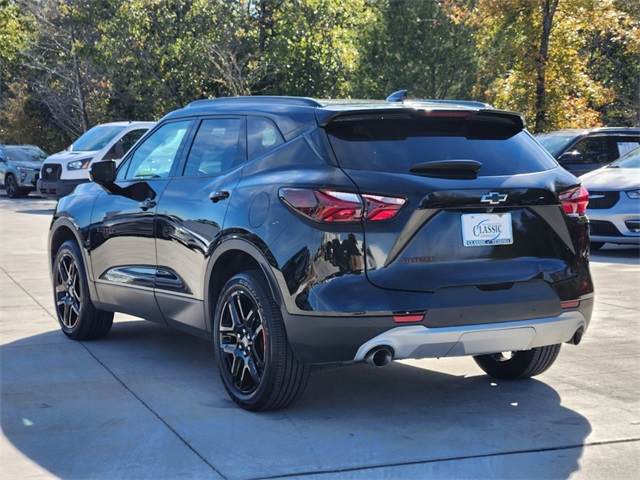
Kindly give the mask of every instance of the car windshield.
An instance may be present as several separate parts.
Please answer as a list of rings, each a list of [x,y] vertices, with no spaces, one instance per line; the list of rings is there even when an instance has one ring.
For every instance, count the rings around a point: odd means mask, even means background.
[[[536,140],[550,153],[555,157],[557,156],[558,152],[562,150],[565,145],[575,138],[575,135],[554,135],[542,134],[535,136]]]
[[[640,148],[636,148],[636,149],[630,152],[623,157],[615,161],[608,166],[608,168],[640,168]]]
[[[6,148],[8,156],[11,160],[15,161],[30,162],[28,161],[37,162],[42,162],[47,156],[45,152],[37,148],[29,147],[31,148],[19,147],[8,147]]]
[[[69,149],[71,151],[93,151],[102,149],[120,132],[126,127],[122,126],[96,126],[89,130],[74,142]]]

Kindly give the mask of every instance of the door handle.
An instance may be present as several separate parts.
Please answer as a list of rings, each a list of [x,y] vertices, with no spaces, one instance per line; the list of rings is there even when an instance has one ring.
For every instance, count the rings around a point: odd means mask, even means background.
[[[149,210],[147,209],[153,208],[155,207],[157,203],[154,201],[148,198],[147,199],[140,203],[139,204],[139,208],[140,208],[144,211]]]
[[[227,199],[230,195],[231,194],[227,191],[214,191],[210,193],[209,198],[213,203],[216,203],[222,200],[223,200]]]

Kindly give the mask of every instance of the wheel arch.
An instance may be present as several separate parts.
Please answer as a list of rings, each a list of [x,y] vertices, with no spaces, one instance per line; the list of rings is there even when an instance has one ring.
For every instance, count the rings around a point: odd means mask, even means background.
[[[60,217],[54,220],[50,228],[49,237],[49,269],[50,275],[53,275],[53,264],[57,253],[60,247],[68,240],[73,240],[78,244],[87,276],[90,296],[92,300],[98,307],[101,305],[95,287],[93,272],[89,254],[86,247],[86,242],[79,232],[79,227],[70,217]]]
[[[249,241],[238,238],[233,238],[222,242],[215,251],[207,265],[204,297],[205,301],[205,314],[207,321],[207,327],[212,333],[213,318],[218,298],[224,286],[231,277],[243,271],[254,270],[261,271],[265,277],[274,299],[277,305],[282,309],[284,304],[283,298],[274,267],[267,259],[264,253]]]

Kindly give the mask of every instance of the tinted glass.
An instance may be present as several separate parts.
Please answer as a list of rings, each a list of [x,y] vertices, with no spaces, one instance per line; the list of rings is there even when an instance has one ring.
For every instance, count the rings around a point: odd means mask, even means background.
[[[27,161],[42,162],[47,156],[43,151],[35,148],[21,147],[10,147],[5,148],[10,159],[16,161]]]
[[[113,146],[108,153],[104,158],[107,159],[121,159],[125,155],[128,150],[132,148],[135,143],[144,135],[148,129],[144,128],[145,129],[139,129],[133,130],[128,132],[119,139]]]
[[[243,121],[238,119],[208,119],[202,121],[197,132],[186,163],[184,176],[215,175],[223,173],[244,161],[244,151],[240,143]]]
[[[96,126],[89,130],[74,142],[69,149],[72,151],[93,151],[102,149],[120,132],[126,127],[122,126]]]
[[[171,122],[162,126],[148,137],[144,141],[135,151],[133,155],[118,173],[118,179],[168,178],[171,168],[178,155],[183,140],[191,121]]]
[[[554,135],[540,134],[535,137],[538,142],[548,151],[555,157],[557,157],[558,153],[570,142],[575,138],[575,135]]]
[[[524,131],[514,130],[513,126],[503,125],[488,121],[470,121],[463,119],[433,118],[428,119],[392,118],[337,122],[329,124],[327,131],[339,163],[343,168],[398,173],[408,173],[413,165],[434,161],[451,160],[475,160],[483,163],[478,176],[506,175],[542,171],[557,167],[556,162]]]
[[[252,160],[262,155],[284,143],[284,139],[275,124],[268,119],[257,117],[248,117],[248,148],[249,160]]]
[[[638,148],[621,158],[617,160],[610,165],[611,168],[640,168],[640,148]]]
[[[603,164],[608,163],[617,158],[617,148],[614,155],[612,148],[613,144],[610,137],[599,136],[584,138],[562,155],[559,161],[562,165],[581,164]]]

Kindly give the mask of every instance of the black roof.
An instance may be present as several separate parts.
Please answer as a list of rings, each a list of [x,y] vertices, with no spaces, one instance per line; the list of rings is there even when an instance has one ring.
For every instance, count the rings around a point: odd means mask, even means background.
[[[325,125],[342,116],[385,112],[394,113],[419,110],[426,111],[438,111],[481,112],[486,115],[506,118],[517,123],[520,128],[524,128],[524,119],[521,114],[493,109],[489,105],[478,102],[446,100],[407,100],[400,102],[389,102],[378,100],[332,100],[321,100],[305,97],[275,96],[248,96],[244,97],[227,97],[194,101],[186,107],[168,114],[165,119],[217,114],[242,115],[253,115],[267,117],[274,121],[287,140],[294,136],[298,130],[311,125]]]

